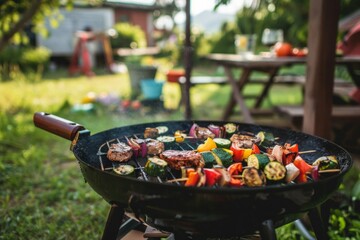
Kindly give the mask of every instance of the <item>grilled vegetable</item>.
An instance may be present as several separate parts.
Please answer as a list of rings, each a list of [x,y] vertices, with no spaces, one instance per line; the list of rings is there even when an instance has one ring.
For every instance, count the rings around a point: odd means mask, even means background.
[[[272,145],[274,143],[275,139],[272,133],[261,131],[256,135],[260,140],[260,145],[262,146],[266,146],[264,147]]]
[[[205,168],[203,169],[206,177],[206,186],[212,186],[214,185],[219,181],[221,177],[221,173],[220,173],[214,169],[210,168]]]
[[[241,174],[243,169],[242,164],[243,163],[233,163],[233,164],[229,166],[227,170],[231,176],[233,175],[237,175]]]
[[[115,173],[120,175],[127,176],[135,176],[135,168],[133,166],[129,165],[119,165],[118,167],[114,167],[113,170]]]
[[[293,152],[287,149],[285,149],[283,153],[282,160],[283,165],[285,165],[285,166],[293,162],[295,159],[298,153],[297,152]]]
[[[175,137],[171,136],[160,136],[156,138],[158,139],[157,140],[164,143],[165,149],[168,149],[175,141]]]
[[[299,148],[298,144],[294,144],[292,145],[288,143],[285,143],[284,145],[286,149],[294,153],[298,153],[299,152]]]
[[[318,169],[319,171],[333,169],[338,169],[339,167],[338,161],[335,156],[324,156],[319,158],[311,165],[316,166],[318,166]]]
[[[229,184],[231,180],[231,177],[229,173],[226,169],[227,168],[225,168],[221,166],[214,166],[214,168],[217,172],[221,174],[221,178],[219,180],[219,185],[221,186],[225,186]]]
[[[294,161],[295,162],[293,162],[296,167],[300,170],[300,174],[305,174],[311,172],[311,171],[313,167],[304,160],[299,156],[297,156]]]
[[[212,151],[215,157],[215,160],[219,163],[223,163],[218,165],[223,165],[225,167],[229,167],[233,162],[233,158],[231,154],[225,150],[221,148],[214,148]]]
[[[183,131],[177,130],[174,134],[175,141],[179,143],[183,142],[185,140],[186,136],[187,135],[182,132]]]
[[[240,187],[244,185],[244,182],[240,179],[235,178],[231,177],[231,179],[229,185],[233,187]]]
[[[159,133],[159,130],[157,128],[153,128],[147,127],[144,132],[144,138],[154,138],[158,137]]]
[[[294,180],[296,181],[294,182],[301,183],[307,182],[307,178],[306,174],[311,172],[313,168],[313,166],[308,164],[308,163],[299,156],[297,156],[294,161],[293,164],[298,168],[300,172],[299,176]]]
[[[300,170],[292,163],[289,163],[289,164],[285,166],[286,170],[286,174],[285,181],[288,183],[295,180],[299,175],[300,174]]]
[[[225,137],[225,128],[221,126],[213,125],[215,124],[210,124],[209,126],[208,124],[208,128],[215,136],[215,138],[220,138]]]
[[[238,162],[240,162],[249,157],[252,153],[252,149],[251,148],[245,149],[247,148],[241,148],[238,144],[237,142],[233,142],[230,148],[231,151],[233,151],[233,161]]]
[[[201,154],[203,158],[205,163],[205,167],[210,168],[214,167],[212,166],[218,164],[216,160],[214,155],[209,151],[205,152],[201,152]]]
[[[252,154],[248,157],[247,161],[247,165],[250,167],[255,167],[255,168],[263,170],[265,167],[270,161],[269,157],[267,155],[263,154]]]
[[[161,136],[157,137],[157,140],[165,143],[171,143],[175,141],[175,137],[171,136]]]
[[[252,154],[259,154],[260,153],[260,149],[259,148],[257,145],[257,144],[254,143],[252,146]]]
[[[166,173],[167,162],[157,157],[151,157],[153,158],[148,158],[148,159],[145,165],[144,170],[148,175],[155,177],[160,176],[158,177],[163,177],[167,174]]]
[[[158,129],[158,134],[163,134],[167,132],[168,131],[168,127],[166,126],[159,126],[155,128]]]
[[[282,163],[283,161],[283,155],[285,148],[284,146],[279,145],[275,145],[272,149],[271,154],[277,161]]]
[[[202,168],[198,168],[197,171],[199,175],[199,179],[196,186],[199,187],[205,186],[206,182],[206,177],[205,173],[204,173]]]
[[[205,142],[203,143],[205,144],[200,144],[197,149],[198,152],[210,151],[215,148],[216,148],[216,144],[213,139],[209,137],[210,138],[207,138]]]
[[[220,148],[224,148],[229,149],[231,145],[231,141],[227,139],[223,138],[215,138],[213,139],[216,144],[217,147]]]
[[[253,167],[251,167],[243,170],[243,175],[242,173],[243,179],[243,180],[246,186],[251,186],[249,187],[258,186],[262,186],[266,185],[266,178],[264,173],[260,170]]]
[[[275,182],[282,181],[286,176],[286,169],[283,164],[277,161],[271,161],[265,166],[264,171],[267,180],[268,180],[271,182]]]
[[[233,123],[228,123],[224,125],[226,134],[226,137],[230,137],[231,136],[236,132],[237,128],[237,126]]]
[[[188,175],[188,180],[185,182],[185,186],[196,186],[200,178],[200,176],[198,172],[196,171],[192,172],[191,171]]]

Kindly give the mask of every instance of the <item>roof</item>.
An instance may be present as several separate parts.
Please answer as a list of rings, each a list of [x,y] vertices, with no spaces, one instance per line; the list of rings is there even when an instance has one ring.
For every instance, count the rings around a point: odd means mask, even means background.
[[[135,9],[146,10],[153,10],[158,8],[158,7],[155,0],[105,0],[103,4],[104,6],[119,7],[123,7]]]

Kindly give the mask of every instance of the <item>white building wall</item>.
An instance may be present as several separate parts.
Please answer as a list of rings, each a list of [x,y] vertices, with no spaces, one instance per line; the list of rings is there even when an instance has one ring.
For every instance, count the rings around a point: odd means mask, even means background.
[[[108,8],[86,9],[85,8],[81,9],[74,8],[73,10],[69,11],[62,9],[60,11],[63,16],[63,20],[59,21],[59,27],[55,29],[50,26],[49,21],[46,22],[46,26],[50,34],[49,38],[44,38],[37,34],[37,40],[38,46],[43,46],[51,50],[53,56],[71,56],[73,52],[75,44],[75,36],[76,32],[84,29],[85,27],[90,26],[94,32],[104,32],[113,27],[114,25],[114,14],[112,9]],[[96,52],[102,52],[102,46],[100,42],[97,42]]]

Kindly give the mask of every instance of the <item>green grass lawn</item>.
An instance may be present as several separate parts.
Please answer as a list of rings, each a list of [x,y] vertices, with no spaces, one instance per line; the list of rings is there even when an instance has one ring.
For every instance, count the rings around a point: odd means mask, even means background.
[[[106,221],[109,205],[85,183],[73,154],[69,151],[70,141],[61,138],[34,127],[32,118],[35,112],[42,111],[52,113],[84,125],[93,134],[110,128],[139,123],[169,120],[183,120],[183,111],[177,107],[180,99],[180,90],[176,84],[166,84],[164,88],[164,103],[167,111],[149,111],[145,109],[134,111],[121,111],[118,104],[106,105],[96,104],[92,111],[75,111],[73,107],[77,104],[86,101],[89,92],[93,92],[97,96],[113,94],[122,99],[127,99],[130,94],[130,86],[128,76],[124,74],[111,74],[101,73],[92,78],[81,76],[69,77],[64,70],[56,73],[47,73],[42,81],[32,83],[22,80],[17,80],[6,82],[0,82],[0,229],[0,239],[99,239]],[[197,86],[192,89],[194,119],[220,119],[226,102],[229,96],[230,90],[227,86],[208,85],[210,86]],[[265,102],[265,107],[270,107],[274,104],[286,103],[297,104],[302,101],[300,89],[295,87],[291,88],[276,87]],[[283,231],[284,236],[295,239],[296,233],[285,230],[294,228],[286,226]],[[260,90],[255,86],[245,90],[249,92],[255,92]],[[160,71],[158,78],[165,79],[164,71]],[[233,118],[241,120],[240,115]]]

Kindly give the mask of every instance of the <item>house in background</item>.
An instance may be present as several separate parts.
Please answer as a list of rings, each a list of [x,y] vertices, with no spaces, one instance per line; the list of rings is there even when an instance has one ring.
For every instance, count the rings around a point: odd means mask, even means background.
[[[63,17],[59,22],[59,26],[56,28],[51,28],[49,19],[46,23],[46,27],[49,32],[49,37],[45,38],[38,34],[37,37],[37,45],[46,47],[52,51],[52,57],[70,57],[73,53],[76,42],[76,33],[83,30],[89,26],[93,31],[98,33],[103,32],[103,33],[112,28],[117,22],[128,22],[132,24],[140,26],[143,31],[145,32],[148,46],[154,46],[155,42],[153,38],[153,12],[157,7],[154,0],[108,0],[103,3],[101,7],[92,7],[84,4],[84,1],[75,1],[73,9],[69,11],[64,8],[60,9],[60,13]],[[103,51],[100,41],[95,48],[95,53],[102,53]]]

